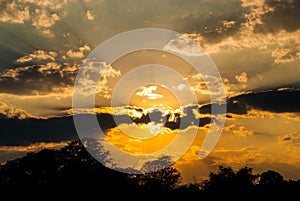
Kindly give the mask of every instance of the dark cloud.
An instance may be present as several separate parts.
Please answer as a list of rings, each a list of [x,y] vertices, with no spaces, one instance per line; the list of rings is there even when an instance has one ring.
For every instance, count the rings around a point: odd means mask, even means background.
[[[26,95],[47,94],[51,92],[64,92],[65,88],[68,87],[73,86],[76,75],[84,57],[89,53],[90,47],[86,45],[81,45],[83,46],[63,51],[57,52],[40,50],[36,50],[28,54],[18,58],[12,68],[0,71],[0,93],[4,93],[22,95]]]
[[[8,118],[4,115],[0,115],[0,128],[1,132],[0,139],[0,145],[26,145],[39,142],[57,142],[70,140],[78,138],[73,121],[72,116],[58,118],[42,119],[27,118],[27,119]],[[193,111],[198,109],[199,113],[206,114],[211,113],[211,105],[205,105],[200,108],[193,106],[189,106],[184,109],[184,115],[182,116],[178,113],[174,113],[175,117],[174,120],[169,120],[172,114],[164,115],[160,110],[155,110],[147,114],[143,114],[140,118],[135,118],[124,115],[98,114],[97,116],[100,127],[104,130],[108,130],[114,128],[120,124],[129,124],[133,123],[138,124],[146,124],[151,122],[164,123],[164,126],[173,130],[178,129],[185,129],[191,126],[197,126],[201,127],[211,123],[211,121],[215,120],[208,117],[197,119]],[[242,95],[229,99],[227,105],[227,112],[235,114],[246,114],[251,109],[256,109],[279,113],[284,112],[300,112],[300,106],[299,102],[300,98],[300,90],[277,90],[255,93],[251,93]],[[221,107],[220,105],[216,105],[216,107]]]
[[[151,1],[145,0],[136,0],[130,1],[115,0],[104,2],[101,6],[93,8],[94,12],[100,16],[105,14],[109,11],[115,14],[105,18],[108,22],[104,22],[104,26],[109,22],[113,24],[127,25],[122,29],[135,28],[153,27],[171,29],[178,32],[186,33],[186,32],[190,33],[195,32],[200,33],[208,40],[216,42],[222,38],[226,37],[235,33],[241,25],[246,20],[243,15],[243,11],[241,6],[241,2],[237,0],[224,0],[220,1],[198,0],[189,1],[175,0],[155,0]],[[223,24],[227,21],[234,21],[233,25],[229,27]],[[123,26],[119,26],[120,29]],[[112,28],[113,31],[116,28]]]
[[[39,119],[29,118],[25,119],[9,118],[1,114],[0,119],[0,146],[8,146],[27,145],[40,142],[58,142],[77,139],[78,138],[73,121],[72,116],[46,119]],[[162,112],[155,111],[152,113],[143,115],[141,118],[132,118],[126,115],[116,115],[114,116],[110,114],[98,114],[97,117],[99,124],[102,130],[106,131],[115,127],[121,124],[129,124],[133,123],[138,124],[146,124],[151,122],[162,123],[165,119],[165,127],[169,128],[173,130],[178,129],[185,129],[190,126],[194,125],[203,126],[210,123],[210,118],[196,119],[194,115],[190,114],[180,118],[177,113],[178,119],[173,122],[167,120],[170,116],[163,116]],[[191,108],[187,108],[189,111]],[[88,113],[83,115],[89,115]]]
[[[262,92],[250,93],[241,95],[231,98],[227,100],[227,113],[229,113],[226,117],[231,117],[230,113],[237,114],[247,114],[248,110],[254,109],[272,112],[279,113],[287,112],[296,113],[300,113],[300,90],[290,90],[273,90]],[[202,106],[199,110],[199,113],[206,114],[211,114],[211,104]],[[219,105],[215,105],[215,107],[222,107]]]
[[[281,91],[271,91],[256,93],[247,94],[236,97],[232,99],[229,103],[229,108],[235,103],[242,104],[240,105],[245,105],[248,109],[252,108],[267,111],[279,113],[286,112],[300,112],[300,91],[298,90],[285,90]],[[232,110],[233,113],[236,110]]]
[[[263,24],[257,24],[255,28],[256,33],[257,32],[276,32],[280,30],[281,29],[283,29],[289,32],[292,32],[300,28],[300,1],[296,0],[291,1],[285,0],[282,1],[278,0],[267,0],[265,5],[274,9],[274,11],[269,12],[262,15],[262,20]]]
[[[29,145],[33,143],[44,142],[58,142],[76,139],[78,138],[76,134],[74,124],[73,126],[73,121],[72,117],[66,117],[62,118],[55,118],[44,120],[46,119],[23,119],[23,120],[12,118],[14,119],[6,119],[4,118],[0,119],[0,128],[1,132],[0,137],[0,145],[4,146],[6,145],[13,146],[24,145]]]
[[[21,95],[30,95],[43,94],[47,94],[51,92],[59,92],[60,89],[64,91],[64,87],[73,86],[74,82],[74,79],[76,75],[76,71],[63,71],[63,69],[60,69],[60,64],[56,63],[50,63],[42,65],[39,64],[37,65],[21,67],[15,69],[11,69],[5,72],[0,75],[0,93],[5,93]]]
[[[227,106],[226,104],[227,109],[227,113],[242,114],[247,114],[249,107],[247,104],[238,102],[232,99],[231,99],[227,101]],[[205,105],[200,108],[199,111],[200,114],[211,114],[212,106],[211,104],[207,104],[209,105]],[[219,107],[220,108],[219,111],[223,111],[223,106],[221,105],[214,105],[214,106],[216,109],[217,112]]]

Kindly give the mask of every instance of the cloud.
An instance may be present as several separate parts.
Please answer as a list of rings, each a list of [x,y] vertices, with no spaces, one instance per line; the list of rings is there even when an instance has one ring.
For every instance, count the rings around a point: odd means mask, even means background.
[[[9,69],[3,72],[0,76],[0,80],[1,82],[6,80],[9,79],[18,80],[18,77],[24,72],[31,70],[34,67],[27,66],[26,67],[22,67],[14,69]]]
[[[220,58],[219,64],[217,66],[221,69],[220,73],[226,72],[230,71],[231,75],[237,71],[237,67],[245,69],[248,65],[249,71],[243,71],[248,74],[251,84],[246,87],[259,85],[268,85],[269,80],[265,79],[260,79],[263,81],[259,82],[253,80],[253,84],[251,78],[254,72],[257,73],[263,71],[266,77],[275,77],[274,72],[268,69],[273,67],[275,72],[279,66],[283,66],[283,64],[293,64],[295,69],[299,60],[298,54],[300,51],[300,29],[294,28],[295,29],[278,28],[282,27],[281,20],[288,18],[285,24],[288,26],[299,26],[297,11],[299,8],[299,3],[294,1],[289,3],[286,1],[274,1],[256,0],[254,1],[242,0],[241,8],[243,8],[243,15],[246,20],[240,24],[240,27],[232,34],[227,36],[216,42],[211,42],[200,32],[192,32],[187,35],[199,43],[204,48],[205,52],[209,53],[215,60]],[[282,16],[283,17],[277,16],[270,20],[265,21],[264,17],[273,13],[279,12],[281,8]],[[257,27],[267,27],[275,27],[276,31],[257,31]],[[290,75],[286,74],[286,76],[277,78],[279,83],[279,81],[283,82],[289,80]],[[224,26],[230,26],[230,20],[223,20]],[[285,16],[283,13],[288,13],[290,9],[292,14]],[[271,62],[270,58],[273,58],[274,63]],[[228,62],[228,67],[223,63]],[[238,59],[232,60],[233,57]],[[290,65],[289,69],[293,67]]]
[[[23,157],[26,154],[30,152],[37,152],[43,149],[58,149],[63,147],[67,145],[69,143],[65,142],[56,142],[58,143],[48,142],[50,143],[40,142],[42,143],[37,143],[31,144],[27,146],[0,146],[0,164],[4,163],[10,160],[12,160],[19,157]]]
[[[277,48],[272,52],[272,56],[274,59],[274,63],[278,64],[283,63],[283,64],[286,63],[293,62],[297,59],[297,55],[295,55],[299,53],[293,53],[290,49],[284,48]]]
[[[250,136],[254,135],[254,131],[252,130],[248,130],[243,126],[237,126],[233,124],[232,124],[228,126],[223,128],[224,131],[229,133],[233,135],[244,137]]]
[[[252,146],[249,146],[245,147],[238,149],[219,148],[214,150],[215,153],[240,153],[247,152],[260,151],[263,149],[256,147]]]
[[[31,144],[27,146],[0,146],[0,153],[1,151],[8,152],[36,152],[42,149],[54,149],[61,148],[67,145],[69,143],[67,142],[59,142],[55,143],[51,142],[48,143],[42,142],[38,143]]]
[[[30,15],[29,8],[28,6],[20,5],[15,1],[14,0],[12,1],[1,1],[0,4],[0,22],[7,22],[12,23],[21,24],[30,19]]]
[[[3,118],[1,120],[0,128],[1,132],[0,141],[0,146],[26,146],[34,143],[45,142],[55,142],[68,141],[78,139],[78,137],[74,126],[72,117],[64,117],[62,118],[38,119],[33,118],[19,119],[13,118],[15,119]]]
[[[255,27],[255,31],[258,32],[276,32],[279,30],[283,29],[289,32],[291,32],[295,31],[300,28],[299,22],[300,2],[296,0],[290,0],[292,1],[286,0],[282,1],[272,0],[266,0],[264,6],[270,8],[269,12],[265,12],[261,17],[261,23],[256,25]]]
[[[155,93],[153,92],[157,90],[157,86],[153,85],[150,86],[146,87],[143,87],[139,89],[138,90],[135,94],[135,95],[143,97],[147,97],[147,99],[152,100],[160,99],[164,97],[162,96],[164,95]]]
[[[19,95],[43,95],[51,93],[55,91],[65,91],[66,88],[73,86],[75,74],[77,72],[66,71],[62,65],[58,63],[54,62],[47,62],[44,64],[40,64],[31,66],[19,67],[14,69],[10,69],[3,72],[0,76],[0,93],[14,94]]]
[[[248,79],[247,73],[246,72],[242,72],[240,75],[236,75],[235,78],[239,83],[247,83]]]
[[[299,103],[300,94],[299,90],[283,89],[281,90],[274,90],[259,92],[250,92],[235,96],[236,97],[230,97],[227,101],[227,118],[261,118],[263,119],[268,118],[274,118],[278,113],[278,116],[284,116],[286,119],[299,121],[300,104]],[[200,107],[198,113],[201,114],[210,114],[212,105],[211,104],[207,104]],[[219,107],[216,104],[215,107]]]
[[[82,60],[90,50],[89,45],[83,45],[77,49],[57,52],[51,51],[37,50],[29,54],[16,59],[17,64],[19,66],[5,70],[0,75],[0,93],[3,93],[19,95],[45,95],[54,92],[67,92],[74,84],[75,78],[80,66]]]
[[[234,120],[243,119],[259,119],[263,120],[272,119],[284,119],[288,121],[291,121],[300,122],[300,118],[299,113],[286,112],[276,113],[273,112],[256,109],[250,109],[245,111],[247,111],[247,113],[243,114],[228,113],[227,115],[228,119]]]
[[[72,93],[73,89],[71,86],[68,90],[67,86],[66,88],[53,89],[53,92],[42,95],[37,94],[29,95],[22,95],[24,94],[17,95],[4,93],[0,93],[0,102],[5,104],[14,109],[24,111],[34,118],[39,118],[44,119],[54,117],[58,117],[71,115],[65,109],[72,107]]]
[[[50,62],[44,65],[41,65],[39,69],[37,70],[41,73],[46,73],[48,75],[52,74],[54,72],[60,71],[59,70],[61,67],[62,66],[55,62]]]
[[[242,147],[244,148],[236,149],[237,150],[224,148],[222,149],[216,149],[209,155],[214,158],[213,159],[216,164],[221,165],[225,165],[233,166],[245,164],[246,165],[250,165],[262,163],[267,161],[271,162],[275,162],[277,161],[272,158],[272,154],[264,153],[261,148],[255,147]]]
[[[300,91],[298,90],[286,90],[280,91],[274,90],[272,91],[260,92],[241,95],[231,99],[232,100],[228,103],[233,105],[236,103],[241,105],[245,104],[248,108],[249,109],[253,108],[256,109],[278,113],[285,112],[300,112],[300,105],[298,100],[300,100]],[[230,105],[229,104],[228,108],[230,112]],[[232,109],[231,112],[235,112]]]
[[[223,84],[224,84],[222,79],[211,75],[203,75],[199,73],[198,74],[194,74],[189,76],[185,78],[189,83],[191,87],[191,89],[195,92],[206,95],[215,95],[217,94],[222,95],[223,91],[222,90],[224,86]]]
[[[182,24],[182,30],[178,30],[179,32],[200,33],[205,41],[212,43],[217,43],[221,41],[226,38],[236,34],[240,29],[242,24],[246,22],[247,19],[243,16],[243,10],[241,5],[241,1],[231,0],[233,1],[205,1],[191,2],[191,8],[183,14],[181,14],[182,17],[178,19],[178,23]],[[200,6],[200,9],[194,10],[197,6],[192,7],[192,3],[194,6],[195,4]],[[189,5],[183,6],[188,7]],[[226,12],[223,11],[226,10]]]
[[[80,59],[81,59],[85,58],[90,51],[91,49],[88,45],[84,45],[84,46],[78,48],[78,50],[68,50],[66,54],[69,58]],[[66,58],[65,55],[64,58]]]
[[[37,6],[43,8],[60,9],[69,1],[71,0],[42,0],[44,1],[36,0],[21,0],[21,2],[25,4],[29,4]]]
[[[13,107],[9,106],[6,104],[2,102],[0,102],[0,118],[1,120],[1,116],[7,118],[14,118],[21,119],[32,118],[33,116],[29,114],[25,111],[20,109],[17,109]]]
[[[121,75],[121,71],[116,69],[111,66],[106,64],[106,62],[87,61],[85,64],[82,68],[76,84],[76,92],[80,96],[85,96],[83,97],[89,96],[95,93],[96,91],[96,96],[99,97],[103,97],[106,99],[110,99],[112,94],[112,83],[110,83],[110,79],[116,79],[120,77]]]
[[[224,39],[218,43],[210,43],[204,40],[202,34],[185,34],[190,37],[194,40],[200,42],[204,49],[206,53],[211,54],[230,52],[241,51],[245,49],[256,49],[262,53],[266,53],[266,50],[271,49],[275,47],[286,48],[294,50],[296,47],[296,53],[299,49],[300,45],[299,38],[299,34],[300,30],[296,30],[293,32],[288,32],[284,30],[279,30],[278,32],[270,34],[255,33],[245,28],[247,31],[242,30],[234,36],[228,37]]]
[[[0,14],[0,21],[8,23],[19,24],[23,24],[26,22],[30,22],[33,27],[37,28],[43,35],[48,36],[54,36],[54,32],[50,29],[55,25],[57,21],[61,20],[63,14],[64,6],[67,2],[67,0],[52,0],[54,1],[48,0],[43,1],[35,0],[14,0],[10,1],[1,1],[0,6],[1,9]]]
[[[195,56],[203,55],[204,53],[203,49],[199,44],[194,42],[195,41],[184,35],[182,35],[178,37],[177,38],[170,41],[169,42],[163,49],[166,51],[174,52],[180,54],[178,55]]]
[[[55,13],[50,13],[47,11],[43,9],[35,9],[34,14],[33,14],[31,19],[32,21],[32,26],[36,27],[39,30],[44,34],[48,36],[53,36],[53,32],[50,29],[56,22],[57,21],[61,19],[61,17],[59,14]]]
[[[224,27],[226,28],[230,28],[236,24],[237,23],[233,20],[226,20],[222,21]]]
[[[300,133],[295,133],[291,134],[288,134],[282,135],[278,137],[278,143],[282,144],[286,144],[299,147],[300,149]]]
[[[54,61],[57,56],[57,54],[56,52],[52,52],[52,51],[47,52],[43,50],[38,50],[30,54],[25,56],[18,59],[17,58],[17,62],[22,63],[24,63],[34,61],[36,62],[40,60],[47,60]]]
[[[245,23],[243,23],[243,31],[251,31],[251,33],[258,24],[262,24],[262,16],[267,13],[272,11],[273,9],[268,6],[265,4],[265,0],[257,0],[253,1],[249,0],[241,0],[242,4],[241,7],[248,10],[244,13],[244,17],[247,19]]]
[[[0,128],[1,132],[0,139],[0,146],[4,146],[9,145],[9,146],[28,145],[33,143],[44,142],[56,142],[73,140],[78,138],[77,133],[75,129],[72,116],[57,117],[49,118],[33,118],[25,116],[19,110],[7,111],[7,107],[3,109],[5,114],[1,115],[0,113],[1,121]],[[116,122],[119,122],[118,126],[122,124],[133,124],[129,121],[125,121],[124,115],[120,115],[114,116],[110,114],[98,114],[97,116],[100,127],[105,131],[118,127],[117,126]],[[132,119],[135,124],[151,126],[147,124],[151,122],[149,114],[139,119]],[[80,115],[91,115],[89,114],[77,114]],[[1,111],[4,106],[1,105]],[[165,129],[169,129],[166,126]]]
[[[93,21],[95,19],[95,15],[92,11],[88,10],[86,12],[86,16],[89,21]]]

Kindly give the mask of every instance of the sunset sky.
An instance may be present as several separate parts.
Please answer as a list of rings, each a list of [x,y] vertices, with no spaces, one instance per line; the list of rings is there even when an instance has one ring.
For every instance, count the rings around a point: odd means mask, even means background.
[[[228,165],[237,168],[245,166],[253,167],[256,172],[272,169],[278,171],[286,178],[300,178],[300,1],[294,0],[148,0],[1,0],[0,6],[0,162],[4,163],[8,160],[45,148],[60,148],[70,141],[78,138],[73,123],[72,115],[97,113],[109,141],[122,150],[134,153],[149,153],[160,149],[173,140],[178,133],[188,136],[190,132],[197,132],[195,140],[189,150],[174,164],[180,171],[185,183],[206,178],[209,172],[217,169],[218,165]],[[210,125],[209,118],[210,102],[208,90],[203,80],[186,61],[165,52],[147,50],[134,52],[124,56],[108,66],[97,87],[96,102],[95,108],[82,108],[72,111],[72,94],[76,75],[86,58],[98,45],[117,34],[139,28],[161,28],[175,31],[195,41],[211,58],[219,71],[226,91],[227,103],[226,121],[219,141],[211,153],[205,159],[199,160],[200,147]],[[183,78],[178,79],[173,75],[160,71],[166,79],[175,81],[170,89],[160,85],[150,84],[136,89],[126,103],[125,98],[129,94],[119,93],[119,101],[116,107],[110,107],[114,87],[123,76],[132,69],[149,63],[153,63],[168,66],[180,73]],[[136,86],[139,79],[147,79],[156,73],[150,70],[129,81],[125,88]],[[112,122],[112,117],[126,115],[133,119],[132,123],[124,122],[117,126]],[[179,128],[177,124],[178,119],[184,119],[185,115],[190,115],[191,123]],[[184,100],[190,92],[194,93],[198,103],[192,103]],[[205,77],[212,83],[218,82],[212,77]],[[162,122],[150,122],[152,116]],[[180,94],[181,104],[173,92]]]

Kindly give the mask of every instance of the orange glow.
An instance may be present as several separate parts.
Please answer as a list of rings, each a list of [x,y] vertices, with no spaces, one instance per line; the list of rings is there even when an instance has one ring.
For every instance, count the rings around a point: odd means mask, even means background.
[[[137,124],[125,125],[124,124],[117,128],[112,129],[106,134],[107,138],[113,145],[126,152],[137,154],[143,154],[150,153],[158,151],[166,146],[172,142],[176,136],[178,132],[177,130],[171,131],[173,130],[163,127],[157,132],[153,133],[152,131],[152,127],[157,125],[149,124],[135,125]],[[137,138],[130,137],[134,135]],[[130,132],[130,136],[126,134]]]
[[[176,97],[170,90],[160,85],[154,84],[152,85],[148,85],[144,87],[137,89],[134,94],[131,98],[129,104],[131,106],[136,106],[144,108],[157,108],[155,107],[166,109],[176,109],[180,107],[180,106]]]

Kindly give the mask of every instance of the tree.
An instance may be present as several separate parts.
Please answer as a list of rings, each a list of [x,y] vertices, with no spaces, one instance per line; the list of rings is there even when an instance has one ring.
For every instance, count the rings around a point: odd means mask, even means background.
[[[253,190],[256,181],[258,177],[258,175],[253,174],[253,169],[248,167],[244,167],[237,171],[237,172],[235,176],[235,185],[237,190],[240,191],[253,191],[254,189]]]
[[[262,173],[260,176],[259,184],[262,185],[267,185],[271,186],[276,185],[280,185],[282,184],[284,180],[282,175],[281,175],[277,172],[272,170],[268,170],[268,171]]]
[[[273,191],[275,190],[277,192],[284,190],[283,189],[284,180],[282,175],[281,175],[277,172],[272,170],[268,170],[268,171],[262,173],[259,178],[259,183],[258,188],[259,190],[264,192],[269,191]]]
[[[257,175],[252,174],[252,168],[245,167],[236,172],[230,167],[219,166],[219,169],[217,173],[215,173],[211,172],[209,175],[209,179],[205,181],[204,182],[203,186],[203,190],[207,192],[221,192],[225,193],[236,192],[248,192],[253,190],[255,179],[256,181]]]
[[[150,172],[151,173],[146,173],[138,175],[135,175],[135,177],[143,192],[144,191],[154,191],[158,192],[171,191],[175,189],[178,186],[181,179],[181,175],[178,171],[177,169],[172,166],[167,166],[172,163],[170,157],[168,156],[164,156],[157,160],[149,162],[146,162],[143,166],[142,171],[146,172]],[[151,172],[152,170],[159,170],[157,171]]]
[[[228,192],[233,190],[234,180],[235,173],[234,172],[232,168],[230,167],[219,166],[219,170],[217,173],[211,172],[210,172],[209,176],[209,180],[204,181],[203,190],[209,192]]]

